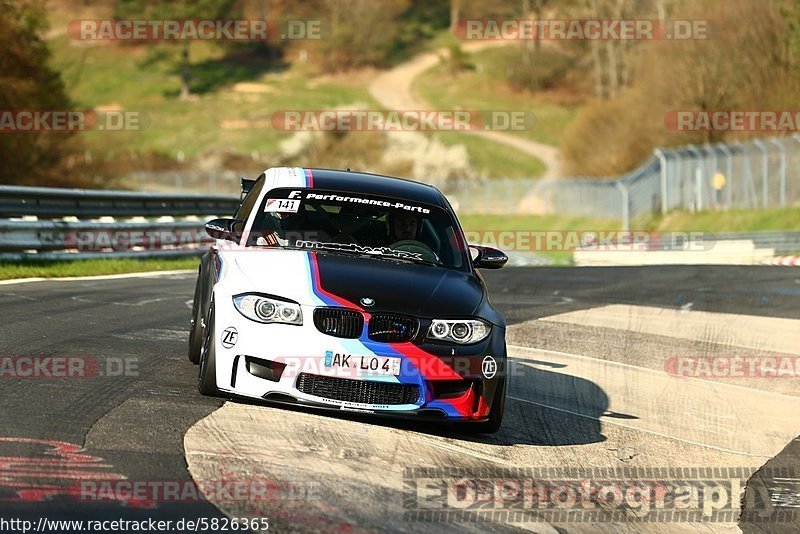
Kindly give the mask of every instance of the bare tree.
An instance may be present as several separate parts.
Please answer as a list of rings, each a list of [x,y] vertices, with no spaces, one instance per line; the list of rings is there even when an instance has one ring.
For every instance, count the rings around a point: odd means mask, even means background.
[[[457,30],[457,26],[459,23],[461,15],[461,9],[462,5],[461,0],[450,0],[450,30],[454,35]]]

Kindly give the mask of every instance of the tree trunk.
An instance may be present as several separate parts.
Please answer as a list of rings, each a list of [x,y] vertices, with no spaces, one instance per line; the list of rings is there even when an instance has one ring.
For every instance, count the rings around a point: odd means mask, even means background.
[[[589,42],[591,53],[593,70],[594,88],[595,97],[599,99],[605,99],[605,94],[603,76],[603,67],[600,46],[600,42],[594,39]],[[590,13],[590,17],[599,18],[599,12],[597,0],[587,0]]]
[[[619,73],[617,53],[616,46],[617,48],[617,43],[612,40],[606,40],[606,53],[608,61],[608,83],[609,81],[608,93],[610,97],[614,97],[618,92]]]
[[[450,0],[450,30],[452,34],[455,34],[458,28],[457,27],[459,23],[461,10],[461,0]]]
[[[522,40],[522,46],[523,66],[528,73],[532,67],[532,53],[530,40]],[[521,20],[527,20],[531,14],[530,7],[530,0],[522,0],[521,9]]]
[[[181,81],[181,90],[180,99],[185,100],[189,98],[190,94],[190,79],[191,81],[189,51],[190,41],[186,40],[183,45],[182,56]]]

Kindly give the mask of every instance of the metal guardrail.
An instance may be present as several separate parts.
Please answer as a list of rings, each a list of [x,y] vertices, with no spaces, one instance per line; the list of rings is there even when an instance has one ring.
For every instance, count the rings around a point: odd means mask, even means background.
[[[233,197],[175,194],[157,194],[121,191],[98,191],[8,186],[0,186],[0,259],[15,260],[27,258],[47,259],[104,257],[109,254],[120,257],[199,255],[212,240],[203,229],[204,220],[217,216],[230,216],[239,205],[239,199]],[[705,234],[707,241],[751,241],[756,249],[771,249],[776,254],[800,253],[800,231]]]
[[[795,254],[800,253],[800,231],[768,231],[764,232],[726,233],[720,233],[714,234],[715,241],[739,241],[743,240],[752,241],[754,245],[757,249],[770,249],[774,250],[776,255],[791,254]]]
[[[0,220],[0,252],[14,252],[22,250],[50,251],[74,249],[83,252],[95,252],[105,250],[127,250],[133,248],[151,250],[172,247],[179,248],[213,241],[203,230],[203,223],[198,221],[182,221],[155,223],[151,222],[107,222],[12,221]]]
[[[239,199],[235,197],[192,194],[144,193],[138,192],[71,189],[15,186],[0,186],[0,218],[30,216],[44,217],[48,218],[74,216],[80,218],[108,216],[117,217],[197,216],[219,214],[232,214],[239,205]]]
[[[217,216],[231,216],[239,206],[239,198],[191,194],[173,194],[10,186],[0,186],[0,259],[10,260],[29,259],[66,259],[104,257],[109,254],[119,257],[133,257],[198,255],[211,240],[202,227],[205,219]]]

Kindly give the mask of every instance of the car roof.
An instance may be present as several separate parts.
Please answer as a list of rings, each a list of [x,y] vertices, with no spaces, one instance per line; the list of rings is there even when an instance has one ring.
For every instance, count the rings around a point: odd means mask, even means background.
[[[319,169],[304,169],[305,174],[312,176],[313,189],[328,190],[337,192],[358,193],[375,196],[383,196],[395,199],[428,204],[446,208],[443,196],[439,190],[431,185],[400,178],[381,175],[341,170]],[[297,187],[296,183],[284,185],[279,177],[274,183],[274,187]],[[270,169],[276,172],[277,176],[287,176],[283,171],[289,169]]]

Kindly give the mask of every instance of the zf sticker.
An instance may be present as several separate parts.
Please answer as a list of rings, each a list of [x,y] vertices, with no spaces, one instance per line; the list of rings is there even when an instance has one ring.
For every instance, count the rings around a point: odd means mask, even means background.
[[[279,199],[267,199],[264,212],[279,213],[297,213],[300,207],[301,200]]]
[[[486,379],[490,379],[494,377],[497,371],[497,364],[495,360],[492,356],[488,355],[483,359],[482,366],[482,374]]]
[[[222,333],[221,342],[224,348],[231,348],[237,344],[238,338],[238,334],[237,330],[233,327],[227,327]]]

